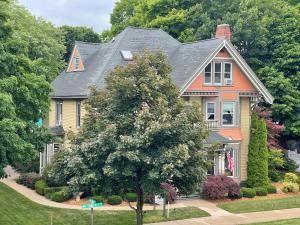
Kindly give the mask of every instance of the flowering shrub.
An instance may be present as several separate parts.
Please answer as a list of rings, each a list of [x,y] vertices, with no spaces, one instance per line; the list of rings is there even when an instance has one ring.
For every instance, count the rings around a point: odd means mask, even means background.
[[[284,182],[286,182],[289,183],[287,182],[294,183],[298,183],[298,178],[296,174],[292,173],[286,173],[284,178]]]
[[[233,198],[238,198],[240,195],[240,191],[239,184],[235,182],[232,178],[226,176],[220,175],[218,176],[213,176],[209,177],[207,181],[204,183],[203,188],[203,194],[209,198],[212,199],[218,199],[228,196],[226,197]]]
[[[296,183],[286,182],[282,184],[284,185],[283,186],[282,191],[285,193],[292,192],[297,193],[295,192],[299,192],[299,185]]]

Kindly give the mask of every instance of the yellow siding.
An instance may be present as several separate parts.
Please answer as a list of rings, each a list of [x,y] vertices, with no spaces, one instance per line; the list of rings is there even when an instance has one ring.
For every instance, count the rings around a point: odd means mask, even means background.
[[[201,108],[202,106],[202,97],[200,96],[190,96],[189,101],[192,102],[197,102],[200,106]]]
[[[75,132],[77,131],[76,124],[76,100],[63,100],[63,114],[62,118],[63,122],[63,125],[65,132],[69,132],[70,131]]]
[[[247,179],[247,171],[248,151],[248,147],[250,136],[251,115],[250,106],[250,98],[246,97],[244,97],[240,99],[240,105],[241,111],[240,109],[241,115],[241,130],[243,138],[241,145],[240,152],[241,150],[240,159],[240,179],[243,181]]]

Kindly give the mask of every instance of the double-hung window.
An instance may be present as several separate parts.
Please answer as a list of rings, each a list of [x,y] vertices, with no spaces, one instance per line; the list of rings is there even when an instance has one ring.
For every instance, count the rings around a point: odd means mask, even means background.
[[[206,105],[206,120],[209,121],[214,121],[216,117],[216,103],[214,102],[207,102]]]
[[[213,85],[211,84],[218,85],[232,85],[233,81],[232,74],[232,63],[230,62],[215,61],[207,65],[206,69],[205,67],[204,78],[204,83],[206,84]]]
[[[63,117],[63,102],[61,101],[56,101],[56,126],[60,126],[62,125]]]
[[[211,63],[207,65],[205,69],[205,82],[203,83],[208,84],[212,84],[212,65]]]
[[[232,83],[232,64],[227,62],[225,62],[224,65],[224,81],[225,85],[231,85]]]
[[[222,80],[222,63],[220,62],[215,62],[214,65],[214,84],[221,84]]]
[[[235,103],[233,102],[223,102],[222,107],[222,125],[228,126],[233,125],[234,125],[235,113]]]
[[[80,128],[81,124],[81,102],[78,100],[76,103],[76,127],[79,128]]]

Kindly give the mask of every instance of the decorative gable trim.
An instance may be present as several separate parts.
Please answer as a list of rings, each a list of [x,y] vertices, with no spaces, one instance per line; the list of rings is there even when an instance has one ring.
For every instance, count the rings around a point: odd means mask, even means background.
[[[227,50],[234,60],[238,65],[250,81],[254,86],[262,95],[266,101],[267,103],[272,104],[274,99],[273,97],[267,89],[258,78],[254,72],[234,47],[231,43],[224,39],[224,40],[207,58],[199,67],[194,74],[183,86],[180,91],[180,95],[183,95],[186,91],[187,89],[194,81],[205,68],[216,56],[221,49],[224,48]]]
[[[71,56],[69,60],[67,71],[68,72],[79,72],[84,71],[84,65],[78,49],[76,45],[75,45],[72,52]],[[75,68],[75,67],[74,63],[76,57],[78,60],[78,68]]]

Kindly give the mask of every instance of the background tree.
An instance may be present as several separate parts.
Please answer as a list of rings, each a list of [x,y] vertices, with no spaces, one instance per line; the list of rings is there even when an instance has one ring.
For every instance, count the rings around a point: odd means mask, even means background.
[[[60,31],[51,24],[41,19],[37,19],[28,13],[28,11],[18,5],[13,1],[1,1],[0,2],[0,89],[0,97],[1,101],[0,114],[0,176],[4,175],[2,168],[8,164],[14,165],[19,162],[24,162],[31,160],[37,156],[44,143],[51,138],[46,129],[42,127],[38,127],[35,122],[42,117],[48,112],[49,104],[49,95],[51,88],[49,83],[58,73],[64,65],[61,59],[65,49],[61,41],[62,35]]]
[[[269,184],[268,171],[268,157],[269,155],[267,145],[267,133],[266,124],[263,119],[259,119],[258,115],[255,112],[252,116],[251,127],[251,133],[248,153],[247,172],[247,185],[251,187],[265,187]]]
[[[183,42],[194,41],[201,39],[213,37],[217,24],[226,23],[230,24],[233,34],[232,42],[271,92],[275,96],[275,101],[271,108],[273,120],[285,125],[284,135],[300,137],[300,76],[299,72],[300,58],[300,22],[299,1],[273,0],[201,0],[197,1],[187,0],[181,0],[177,1],[169,0],[155,0],[135,1],[121,0],[115,7],[111,17],[112,26],[110,31],[106,31],[103,35],[108,39],[115,35],[129,25],[144,27],[155,27],[163,29],[174,37]],[[123,14],[125,19],[119,20],[115,18],[122,18]]]
[[[102,42],[100,40],[100,35],[95,32],[94,32],[92,28],[78,26],[74,27],[65,25],[65,26],[60,27],[60,30],[63,32],[64,36],[64,44],[66,48],[66,52],[64,56],[64,60],[67,64],[68,63],[70,55],[71,55],[75,42],[76,41],[80,41],[96,43]]]
[[[137,224],[142,224],[144,197],[146,192],[160,193],[160,183],[173,179],[174,185],[185,190],[194,191],[205,177],[206,172],[204,156],[202,149],[202,142],[207,136],[207,131],[199,107],[192,105],[185,106],[184,101],[179,97],[179,90],[172,82],[170,76],[171,70],[163,53],[150,53],[146,51],[134,57],[134,61],[123,67],[116,67],[106,79],[107,85],[105,89],[100,91],[93,89],[90,97],[87,101],[87,109],[88,115],[84,121],[83,128],[76,141],[77,145],[72,151],[72,158],[66,167],[78,168],[74,175],[68,182],[73,190],[78,191],[85,189],[89,185],[99,185],[103,193],[106,188],[130,191],[134,190],[138,196],[136,208],[132,207],[136,212],[137,218]]]

